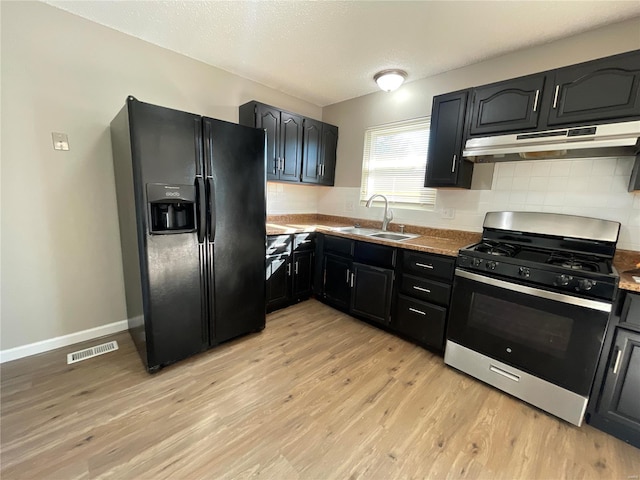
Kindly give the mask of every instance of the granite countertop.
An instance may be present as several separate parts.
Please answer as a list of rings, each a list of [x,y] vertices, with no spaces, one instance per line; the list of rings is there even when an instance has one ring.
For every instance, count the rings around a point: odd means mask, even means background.
[[[287,215],[269,216],[266,226],[268,235],[299,233],[316,231],[330,234],[336,236],[358,240],[363,240],[374,243],[412,250],[457,257],[459,249],[471,244],[476,243],[481,239],[481,233],[454,230],[438,229],[410,225],[406,226],[405,232],[421,236],[399,242],[376,238],[364,237],[336,230],[336,228],[354,226],[356,223],[365,228],[380,228],[380,222],[352,218],[313,214]],[[614,266],[620,275],[619,288],[640,293],[640,283],[635,282],[631,276],[640,277],[640,273],[627,273],[640,263],[640,252],[623,250],[618,250],[614,258]],[[389,230],[399,232],[398,224],[391,224]]]

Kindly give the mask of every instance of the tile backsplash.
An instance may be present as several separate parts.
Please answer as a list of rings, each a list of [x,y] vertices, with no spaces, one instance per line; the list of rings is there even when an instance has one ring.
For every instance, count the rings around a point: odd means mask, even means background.
[[[618,245],[620,249],[640,250],[640,194],[626,191],[634,161],[632,157],[570,160],[540,160],[496,163],[491,190],[439,189],[434,210],[411,210],[394,208],[394,222],[433,227],[480,232],[485,212],[503,210],[548,212],[587,216],[621,222],[622,226]],[[317,187],[268,183],[268,214],[293,213],[318,213],[372,219],[382,219],[382,209],[374,207],[369,209],[359,204],[359,187]],[[454,218],[445,218],[447,213]]]

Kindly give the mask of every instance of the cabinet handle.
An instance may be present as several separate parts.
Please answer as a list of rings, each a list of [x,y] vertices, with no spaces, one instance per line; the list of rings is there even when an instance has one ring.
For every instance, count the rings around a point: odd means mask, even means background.
[[[321,166],[319,163],[316,167],[316,176],[321,176]]]
[[[533,109],[534,113],[535,112],[537,111],[537,107],[539,98],[539,88],[536,92]]]
[[[297,276],[298,272],[298,263],[300,262],[296,261],[295,264],[295,273]]]
[[[416,266],[429,269],[433,269],[434,268],[433,265],[429,264],[415,263]]]
[[[273,248],[280,248],[285,247],[288,245],[285,243],[277,243],[273,245]]]
[[[617,353],[616,358],[613,369],[613,372],[612,372],[614,375],[617,374],[620,364],[621,357],[622,351],[621,349],[618,349]]]
[[[455,153],[453,156],[452,163],[451,172],[454,173],[456,164],[457,156]]]
[[[431,293],[431,290],[421,287],[417,286],[413,286],[413,289],[427,293]]]
[[[287,275],[290,276],[291,276],[291,263],[288,263],[287,268]]]
[[[349,284],[350,280],[350,269],[347,269],[346,272],[346,283]]]
[[[553,104],[553,108],[554,110],[557,106],[557,101],[559,93],[559,83],[557,86],[556,84],[555,91]]]
[[[409,311],[420,314],[421,315],[426,316],[426,313],[422,311],[409,307]]]
[[[324,178],[325,172],[325,166],[323,163],[321,166],[321,173],[322,171],[321,176],[323,176]]]
[[[355,274],[353,273],[351,273],[351,278],[350,285],[353,289],[354,284],[354,280]]]

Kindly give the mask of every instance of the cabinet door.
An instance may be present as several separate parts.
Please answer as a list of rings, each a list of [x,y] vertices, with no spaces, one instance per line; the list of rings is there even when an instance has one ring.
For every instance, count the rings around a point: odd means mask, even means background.
[[[266,130],[266,166],[267,180],[275,180],[279,179],[278,161],[280,157],[280,111],[272,108],[266,105],[257,104],[256,109],[256,127]]]
[[[324,263],[323,296],[327,302],[336,307],[344,310],[348,310],[351,298],[351,292],[352,260],[328,254],[324,258]]]
[[[393,287],[393,270],[369,266],[357,263],[353,263],[354,275],[353,287],[351,301],[351,313],[385,324],[388,324],[390,320],[391,300]]]
[[[612,349],[601,398],[598,408],[599,413],[611,418],[629,429],[631,436],[635,441],[636,446],[640,446],[640,334],[618,328],[614,345]]]
[[[314,258],[314,252],[310,249],[309,251],[297,252],[293,253],[293,297],[297,299],[301,299],[309,297],[312,291],[312,285]]]
[[[266,260],[266,293],[267,311],[271,311],[284,305],[288,304],[291,297],[291,264],[289,255],[278,255],[276,256],[268,256]]]
[[[309,183],[318,183],[321,172],[321,150],[322,126],[321,122],[305,118],[304,121],[303,146],[303,160],[302,181]]]
[[[542,92],[546,76],[542,74],[502,82],[474,89],[472,103],[470,135],[481,135],[493,133],[519,131],[537,128]]]
[[[463,142],[463,130],[468,96],[468,92],[464,92],[444,95],[435,97],[433,102],[425,181],[425,187],[461,186],[470,187],[470,174],[468,181],[469,185],[459,184],[461,165],[463,161],[461,157]]]
[[[586,123],[633,116],[640,116],[640,50],[631,54],[623,55],[560,69],[555,72],[553,86],[553,101],[547,124],[554,125],[576,123]]]
[[[329,186],[333,186],[335,181],[335,173],[337,154],[338,131],[338,127],[327,124],[323,124],[322,129],[321,154],[321,163],[322,167],[320,179],[320,184]]]
[[[281,112],[280,137],[280,153],[282,162],[279,179],[292,182],[299,182],[301,173],[302,155],[303,125],[303,117],[286,112]]]

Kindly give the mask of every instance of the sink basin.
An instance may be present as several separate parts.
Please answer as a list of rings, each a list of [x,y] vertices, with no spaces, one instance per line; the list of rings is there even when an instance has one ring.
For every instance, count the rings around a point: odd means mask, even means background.
[[[419,236],[417,235],[402,234],[394,233],[383,232],[381,233],[377,233],[369,235],[368,236],[376,238],[380,238],[388,240],[396,241],[400,241],[412,238],[415,238]]]
[[[392,232],[383,231],[379,229],[375,229],[358,227],[338,227],[333,229],[334,231],[339,232],[352,234],[367,237],[384,239],[392,241],[401,241],[418,237],[421,235],[407,234],[403,234]]]

